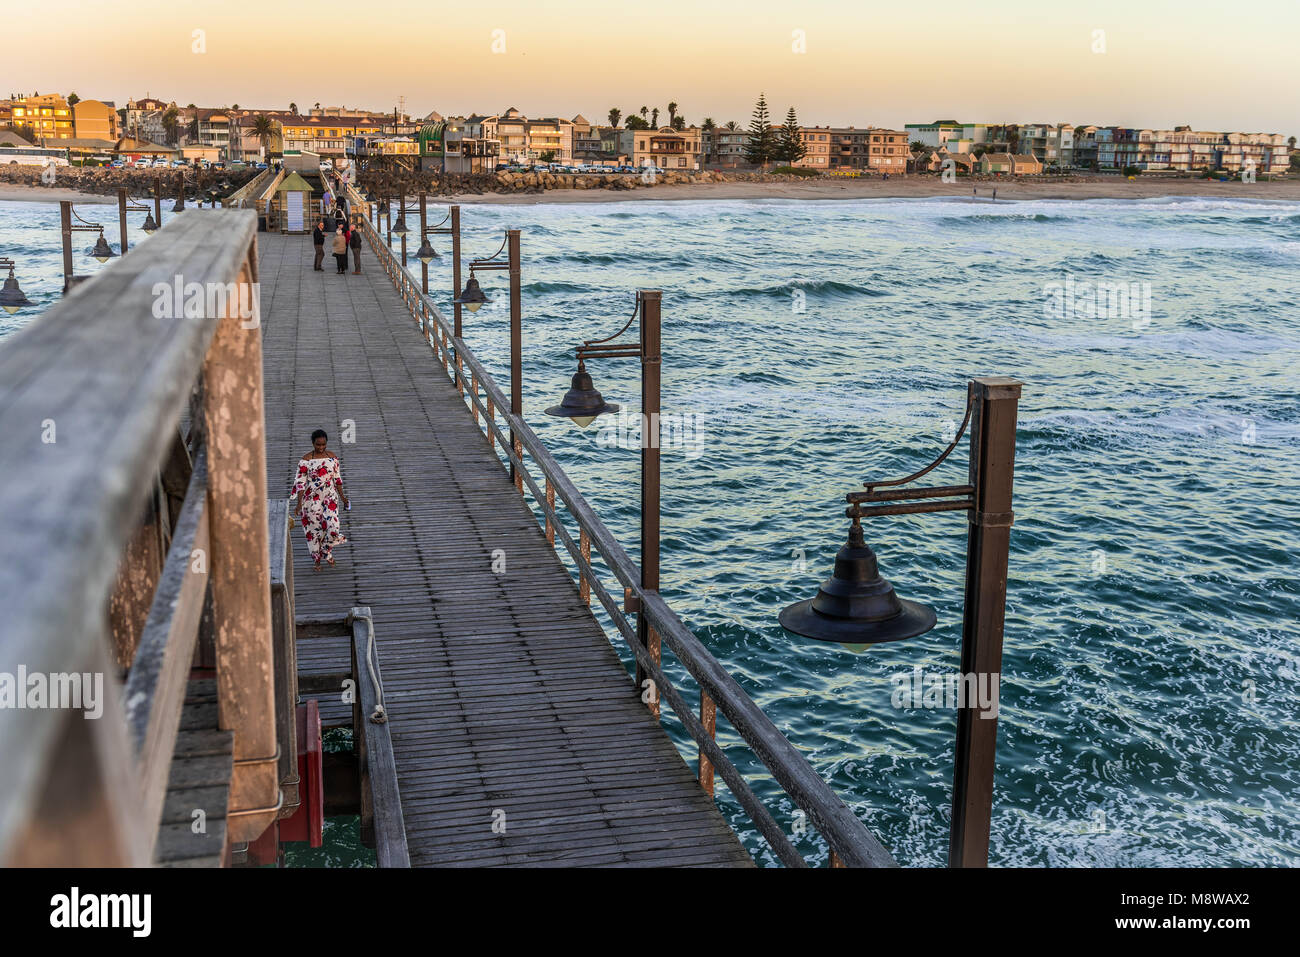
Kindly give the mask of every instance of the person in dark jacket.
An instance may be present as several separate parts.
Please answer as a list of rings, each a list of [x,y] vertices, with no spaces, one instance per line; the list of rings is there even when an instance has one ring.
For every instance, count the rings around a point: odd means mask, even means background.
[[[322,264],[324,254],[325,232],[325,225],[323,220],[318,219],[312,233],[315,255],[313,270],[318,271],[323,271]]]
[[[354,225],[349,240],[349,245],[351,249],[354,266],[354,274],[361,274],[360,256],[362,247],[361,229],[359,225]]]

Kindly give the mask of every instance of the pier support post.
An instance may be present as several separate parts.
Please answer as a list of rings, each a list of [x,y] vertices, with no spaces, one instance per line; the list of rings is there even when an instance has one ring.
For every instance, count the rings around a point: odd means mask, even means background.
[[[520,229],[507,230],[509,261],[511,369],[511,411],[514,416],[522,416],[522,365],[520,239]],[[522,478],[512,461],[510,473],[517,490],[522,494]],[[521,443],[512,426],[511,433],[511,443],[517,457],[522,460]]]
[[[162,226],[161,199],[162,193],[162,177],[159,173],[155,178],[154,197],[155,217],[156,225],[160,230]]]
[[[73,266],[71,240],[72,233],[71,212],[72,203],[68,201],[60,201],[60,212],[62,243],[63,273],[63,294],[68,295],[73,281]]]
[[[460,216],[460,205],[452,205],[450,209],[452,236],[452,264],[453,300],[459,299],[461,287]],[[454,322],[454,335],[458,340],[462,335],[462,306],[460,302],[454,300],[453,304]]]
[[[127,207],[128,203],[127,190],[125,187],[119,187],[117,191],[118,198],[119,226],[121,255],[125,256],[128,250],[127,223]]]
[[[971,425],[969,482],[974,488],[974,506],[970,514],[960,675],[975,675],[978,682],[1000,680],[1009,547],[1017,415],[1021,383],[1006,377],[975,379]],[[977,702],[965,701],[958,711],[949,866],[954,867],[987,867],[997,732],[996,716],[982,717]]]
[[[642,373],[641,484],[641,587],[649,591],[658,591],[660,586],[660,428],[661,374],[661,311],[662,291],[642,289],[639,293]],[[638,639],[648,650],[656,666],[660,661],[660,637],[639,612],[637,621]],[[652,696],[651,710],[657,718],[660,714],[658,688]],[[639,694],[646,677],[642,668],[637,667],[636,684]]]
[[[421,244],[421,249],[426,237],[427,219],[426,208],[426,193],[422,191],[419,194],[419,204],[420,208],[419,213]],[[428,283],[428,264],[421,260],[421,273],[422,291],[426,296],[429,292]]]

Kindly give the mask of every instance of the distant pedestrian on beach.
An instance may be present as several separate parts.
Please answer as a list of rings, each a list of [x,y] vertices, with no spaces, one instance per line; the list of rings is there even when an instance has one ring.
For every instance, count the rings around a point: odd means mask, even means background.
[[[996,198],[997,190],[995,186],[992,191],[992,200],[996,202]]]
[[[360,256],[362,247],[362,241],[361,232],[359,225],[354,227],[350,235],[349,243],[352,253],[354,268],[354,274],[361,274]]]
[[[312,451],[303,456],[298,463],[290,494],[291,499],[296,498],[295,516],[300,519],[306,542],[314,563],[314,570],[319,571],[322,558],[332,567],[335,563],[332,554],[333,548],[348,541],[341,533],[339,511],[340,502],[346,509],[349,505],[341,477],[341,463],[336,455],[327,449],[328,437],[324,431],[318,429],[312,433]]]
[[[349,236],[341,222],[336,227],[333,242],[333,254],[336,260],[338,274],[345,274],[347,270],[348,250],[348,242]]]
[[[973,187],[972,194],[972,195],[974,199],[977,195],[977,187]]]
[[[325,224],[323,219],[318,219],[312,233],[315,255],[313,269],[316,271],[323,271],[322,263],[324,254],[325,230]]]

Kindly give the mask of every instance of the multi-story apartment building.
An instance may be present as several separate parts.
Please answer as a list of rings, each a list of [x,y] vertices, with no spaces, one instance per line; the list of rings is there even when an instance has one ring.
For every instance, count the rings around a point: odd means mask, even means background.
[[[1232,172],[1252,169],[1258,174],[1282,173],[1290,166],[1286,141],[1282,134],[1250,134],[1230,132],[1195,131],[1185,125],[1171,130],[1108,128],[1097,130],[1097,164],[1100,169],[1133,167],[1152,171],[1167,170],[1187,172],[1204,169]]]
[[[867,168],[883,174],[894,175],[906,174],[910,154],[908,135],[905,131],[871,128],[866,131],[868,138]]]
[[[733,167],[748,163],[746,153],[750,138],[748,132],[742,129],[728,129],[724,127],[716,127],[711,130],[702,132],[702,150],[707,164],[720,166]]]
[[[551,117],[527,121],[528,156],[531,161],[549,161],[559,163],[570,163],[573,157],[573,139],[574,123],[563,118]]]
[[[132,99],[126,103],[123,134],[144,139],[162,142],[163,130],[161,124],[161,117],[169,107],[174,107],[176,103],[166,103],[158,99],[147,96],[138,100]]]
[[[1044,166],[1074,166],[1074,127],[1069,124],[1023,124],[1018,127],[1018,150],[1024,154],[1031,154]]]
[[[113,103],[90,99],[78,101],[72,108],[73,114],[75,137],[79,139],[117,140],[119,136],[118,123],[118,113]]]
[[[490,172],[496,169],[500,144],[496,141],[473,136],[472,132],[481,131],[481,118],[452,117],[425,124],[418,134],[420,169],[457,174]]]
[[[484,138],[498,141],[501,161],[505,163],[523,164],[529,162],[529,131],[527,118],[513,107],[503,113],[483,118]]]
[[[15,127],[29,126],[37,144],[60,139],[71,139],[76,134],[72,109],[64,96],[57,94],[33,94],[29,96],[20,95],[7,103],[11,124]]]
[[[915,124],[905,124],[904,129],[910,142],[920,142],[935,149],[945,148],[952,153],[970,153],[976,145],[990,143],[990,125],[979,123],[965,123],[949,120],[939,120],[931,123]]]
[[[910,154],[907,132],[870,127],[857,128],[805,127],[799,131],[807,152],[795,165],[800,167],[826,171],[871,171],[893,174],[906,174]]]
[[[654,130],[632,130],[632,148],[629,152],[636,167],[653,166],[668,170],[697,170],[701,168],[701,130],[693,125],[678,131],[667,125]]]
[[[1099,127],[1092,125],[1085,125],[1074,128],[1074,139],[1073,165],[1085,169],[1091,169],[1096,161],[1098,148],[1097,139]]]

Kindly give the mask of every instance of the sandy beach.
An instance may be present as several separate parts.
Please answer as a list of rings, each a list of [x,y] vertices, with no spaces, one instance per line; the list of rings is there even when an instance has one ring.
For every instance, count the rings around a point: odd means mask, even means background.
[[[439,203],[526,205],[542,203],[594,203],[636,201],[802,200],[850,200],[882,198],[969,198],[990,199],[996,186],[998,201],[1044,200],[1148,199],[1170,196],[1196,196],[1232,199],[1300,201],[1300,179],[1248,184],[1197,179],[1101,177],[1094,181],[1055,182],[1048,179],[1026,179],[1001,182],[964,180],[946,185],[933,176],[915,176],[899,179],[828,180],[805,182],[736,182],[663,185],[626,190],[598,189],[556,189],[538,193],[469,193],[429,197]],[[0,201],[115,203],[115,197],[66,189],[0,184]]]

